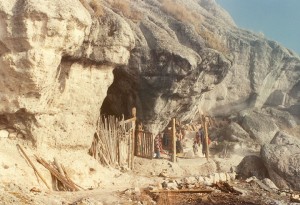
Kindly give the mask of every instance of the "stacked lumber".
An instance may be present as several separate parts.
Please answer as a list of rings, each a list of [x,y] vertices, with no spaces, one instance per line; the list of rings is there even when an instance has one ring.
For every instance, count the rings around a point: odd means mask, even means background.
[[[53,178],[55,183],[54,186],[55,190],[60,191],[78,191],[84,188],[82,188],[73,182],[68,175],[64,166],[59,163],[57,159],[54,158],[54,163],[50,163],[46,162],[43,158],[34,155],[37,161],[41,164],[47,169],[49,170]],[[46,181],[37,169],[36,167],[30,159],[23,148],[18,144],[17,143],[17,147],[33,169],[35,173],[44,183],[46,185],[48,189],[51,189],[47,182]]]
[[[37,161],[41,164],[47,169],[49,170],[51,174],[54,179],[55,183],[55,189],[58,191],[78,191],[82,189],[82,188],[73,182],[68,175],[64,166],[59,164],[55,158],[54,163],[49,163],[47,162],[42,158],[35,155]]]
[[[44,183],[47,187],[49,189],[51,189],[47,182],[46,181],[42,176],[35,166],[26,153],[22,147],[18,144],[16,145],[18,149],[19,149],[33,169],[37,177],[38,175],[40,178]]]

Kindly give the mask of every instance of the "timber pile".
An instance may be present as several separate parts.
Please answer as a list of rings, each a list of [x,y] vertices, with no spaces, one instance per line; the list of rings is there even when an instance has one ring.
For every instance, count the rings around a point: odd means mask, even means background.
[[[46,181],[42,176],[35,166],[30,159],[22,147],[18,144],[16,145],[17,147],[21,152],[24,156],[25,158],[31,166],[33,169],[37,177],[38,175],[40,178],[44,183],[47,187],[49,189],[51,189],[49,185],[48,185]]]
[[[58,191],[78,191],[82,189],[82,188],[73,182],[69,177],[64,166],[59,164],[55,158],[54,161],[54,165],[53,163],[49,163],[47,162],[43,159],[42,158],[35,155],[37,161],[41,164],[47,169],[49,170],[54,179],[55,183],[55,187],[54,188]]]
[[[133,122],[135,122],[135,117],[128,120],[124,120],[124,117],[120,120],[113,116],[102,116],[98,118],[97,131],[94,135],[94,139],[88,153],[92,156],[102,164],[106,166],[113,167],[128,166],[128,168],[132,168],[132,161],[134,150],[134,134],[133,130],[134,130]]]
[[[73,182],[68,175],[64,166],[59,163],[57,159],[54,158],[54,163],[49,163],[40,157],[34,155],[37,161],[41,164],[47,169],[49,170],[53,178],[55,183],[54,185],[54,189],[58,191],[78,191],[84,188],[82,188]],[[35,173],[44,183],[47,187],[49,189],[51,189],[47,182],[46,181],[42,176],[28,156],[22,147],[18,144],[17,143],[17,147],[21,152],[33,169]]]

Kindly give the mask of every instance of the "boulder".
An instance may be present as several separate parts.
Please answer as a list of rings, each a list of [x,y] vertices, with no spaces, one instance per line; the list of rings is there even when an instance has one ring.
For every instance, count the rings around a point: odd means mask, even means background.
[[[251,140],[250,136],[239,124],[235,122],[231,122],[228,126],[225,127],[223,131],[224,135],[224,139],[226,139],[228,141],[238,142],[242,142]]]
[[[260,111],[246,111],[248,112],[244,112],[244,114],[242,117],[242,125],[243,129],[247,131],[250,135],[250,137],[254,139],[257,143],[262,144],[269,143],[279,129],[273,120],[268,116],[259,112]]]
[[[264,164],[261,158],[257,156],[253,155],[251,155],[243,158],[243,159],[237,167],[237,172],[238,176],[244,179],[254,176],[259,179],[263,179],[267,177],[268,177],[268,173],[267,169]]]
[[[292,115],[287,111],[274,108],[269,107],[264,110],[264,112],[265,112],[272,117],[275,121],[277,125],[282,126],[282,125],[287,127],[292,128],[298,125],[297,124],[297,123],[293,115]]]
[[[262,180],[263,183],[270,188],[274,190],[278,190],[278,187],[268,178],[266,178]]]
[[[300,140],[294,137],[283,132],[278,132],[272,140],[270,144],[266,144],[262,147],[261,152],[261,157],[264,163],[268,170],[271,180],[275,183],[277,187],[282,188],[290,188],[298,190],[300,189],[300,145]]]
[[[277,106],[284,105],[285,99],[286,97],[286,93],[284,93],[280,90],[274,90],[270,95],[267,100],[265,104],[266,105],[273,106]]]
[[[298,116],[299,118],[300,114],[300,104],[295,104],[297,105],[292,105],[288,108],[288,112],[291,114],[295,116]]]

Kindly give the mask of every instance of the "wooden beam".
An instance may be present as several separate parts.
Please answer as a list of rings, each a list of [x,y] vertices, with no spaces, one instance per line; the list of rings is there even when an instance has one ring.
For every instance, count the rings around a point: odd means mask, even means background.
[[[208,145],[209,147],[208,142],[208,128],[207,130],[208,126],[208,123],[205,116],[203,116],[204,126],[205,136],[205,140],[206,150],[205,150],[207,161],[209,157],[209,149]]]
[[[45,168],[49,170],[52,175],[53,175],[62,183],[69,189],[72,191],[79,191],[79,188],[76,186],[75,186],[74,182],[68,180],[66,177],[59,173],[59,171],[58,171],[52,167],[51,167],[49,163],[47,163],[44,159],[40,158],[35,155],[36,158],[38,162],[42,164]]]
[[[132,109],[132,114],[133,118],[131,119],[135,119],[132,122],[132,134],[131,132],[132,138],[132,149],[131,158],[132,156],[131,163],[131,168],[133,171],[134,167],[134,159],[136,147],[135,133],[136,119],[136,109],[134,106]]]
[[[135,121],[136,121],[136,117],[135,117],[125,120],[119,122],[119,125],[121,125]]]
[[[32,167],[37,174],[41,179],[47,187],[50,191],[51,189],[49,185],[48,185],[46,181],[38,171],[34,165],[25,152],[19,144],[15,145],[18,147],[25,157],[26,159]]]
[[[150,193],[209,193],[213,192],[213,190],[205,189],[182,189],[180,190],[151,190]]]
[[[173,149],[172,162],[176,162],[176,126],[175,128],[176,123],[176,119],[174,117],[172,120],[172,135]]]

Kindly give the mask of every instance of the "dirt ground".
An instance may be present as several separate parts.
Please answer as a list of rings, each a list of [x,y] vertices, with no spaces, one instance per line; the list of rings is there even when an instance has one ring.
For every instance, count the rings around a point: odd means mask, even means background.
[[[243,147],[238,146],[229,152],[232,153],[226,157],[220,155],[211,150],[211,155],[208,161],[201,153],[193,157],[192,148],[193,133],[187,136],[184,146],[184,153],[177,157],[177,163],[171,162],[166,154],[163,159],[151,159],[135,158],[135,163],[134,170],[120,170],[104,167],[85,153],[75,152],[71,153],[61,150],[58,154],[50,149],[36,149],[28,142],[21,140],[0,139],[0,204],[30,204],[35,205],[45,204],[49,205],[64,204],[90,205],[131,204],[219,204],[268,204],[260,198],[266,197],[274,198],[278,195],[269,196],[258,188],[246,183],[243,185],[237,182],[236,186],[240,186],[244,189],[249,190],[247,195],[243,196],[238,196],[221,192],[214,192],[211,194],[163,194],[155,195],[147,193],[147,189],[150,185],[159,187],[166,178],[158,176],[162,171],[166,171],[168,178],[176,179],[184,177],[195,176],[206,176],[212,173],[219,172],[230,172],[233,166],[237,166],[247,152],[255,153],[257,150],[252,147],[247,147],[248,151]],[[33,170],[16,147],[16,144],[20,144],[41,173],[46,178],[48,183],[51,184],[51,177],[49,171],[36,162],[33,154],[36,154],[50,160],[54,156],[68,168],[68,172],[74,181],[85,189],[84,191],[70,192],[61,192],[48,190],[43,182],[37,178]],[[279,198],[282,202],[288,199]],[[255,200],[251,197],[255,196]]]

